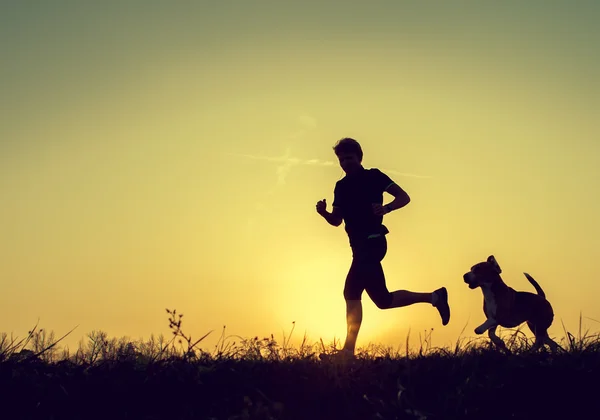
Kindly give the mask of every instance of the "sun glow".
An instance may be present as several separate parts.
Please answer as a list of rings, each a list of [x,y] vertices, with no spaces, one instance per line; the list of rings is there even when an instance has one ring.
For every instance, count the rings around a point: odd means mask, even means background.
[[[285,289],[279,293],[279,308],[276,312],[280,324],[285,326],[286,333],[290,333],[288,326],[293,320],[295,324],[295,329],[293,341],[301,340],[306,332],[308,340],[312,342],[321,339],[326,343],[331,341],[345,338],[346,323],[345,318],[345,303],[343,297],[343,282],[347,269],[348,262],[341,258],[333,260],[330,255],[322,255],[299,265],[294,269],[285,274],[281,284],[285,284]]]
[[[285,334],[290,335],[291,323],[295,321],[294,332],[290,342],[297,343],[306,335],[308,342],[313,343],[322,339],[326,345],[334,340],[342,346],[346,333],[346,307],[343,295],[344,282],[352,258],[343,252],[336,254],[335,252],[328,255],[322,255],[307,261],[285,274],[282,283],[286,285],[284,289],[279,292],[279,308],[275,312],[278,322],[282,327]],[[370,321],[368,330],[361,331],[360,342],[367,341],[378,332],[373,330],[373,323]],[[379,310],[364,302],[364,317],[372,317],[371,312]],[[368,298],[366,291],[363,295],[363,301]]]

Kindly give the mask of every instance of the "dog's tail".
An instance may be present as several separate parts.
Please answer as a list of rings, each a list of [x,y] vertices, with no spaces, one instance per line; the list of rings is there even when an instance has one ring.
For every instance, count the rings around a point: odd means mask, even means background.
[[[544,298],[545,298],[545,294],[541,287],[540,286],[528,273],[524,273],[524,274],[531,284],[533,285],[537,292],[537,294]]]

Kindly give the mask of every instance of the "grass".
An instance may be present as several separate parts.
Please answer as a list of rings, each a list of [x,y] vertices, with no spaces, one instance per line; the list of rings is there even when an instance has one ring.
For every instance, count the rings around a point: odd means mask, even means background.
[[[123,419],[338,419],[475,419],[542,418],[550,415],[565,418],[598,416],[596,399],[600,389],[600,335],[580,331],[575,335],[565,330],[565,337],[558,341],[564,350],[556,354],[544,351],[533,354],[528,352],[533,341],[518,329],[503,337],[511,352],[507,355],[495,350],[486,339],[459,339],[453,347],[432,347],[430,335],[421,336],[419,349],[411,351],[407,343],[398,349],[371,344],[358,350],[356,359],[346,364],[320,361],[319,354],[330,354],[340,347],[339,343],[309,342],[305,339],[295,347],[289,343],[294,329],[279,342],[272,336],[247,338],[227,335],[224,327],[215,346],[210,351],[199,347],[210,333],[194,339],[182,330],[183,315],[167,309],[172,336],[168,339],[162,336],[138,341],[110,338],[103,331],[92,331],[74,353],[58,346],[63,337],[55,339],[54,334],[36,326],[22,339],[0,334],[0,397],[4,402],[0,416],[5,418],[50,419],[100,418]]]

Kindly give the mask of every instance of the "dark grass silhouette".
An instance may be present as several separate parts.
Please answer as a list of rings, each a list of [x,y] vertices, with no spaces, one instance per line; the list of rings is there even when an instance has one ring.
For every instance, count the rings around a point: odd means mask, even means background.
[[[278,343],[273,336],[261,339],[225,336],[225,326],[212,352],[199,348],[204,337],[193,339],[182,331],[182,314],[167,309],[172,336],[169,340],[161,336],[144,341],[110,338],[102,331],[93,331],[74,353],[59,347],[54,335],[36,327],[22,341],[0,334],[0,396],[4,417],[14,419],[238,419],[489,419],[597,416],[596,400],[600,390],[600,337],[580,330],[576,336],[567,331],[560,344],[566,351],[553,355],[549,352],[529,353],[533,340],[517,329],[504,339],[512,354],[506,355],[492,347],[486,339],[468,340],[459,338],[452,348],[431,347],[431,332],[421,336],[419,350],[409,351],[409,337],[401,350],[371,344],[357,350],[357,359],[346,364],[319,361],[319,354],[334,352],[340,343],[308,343],[307,337],[297,346],[290,345],[291,333]]]

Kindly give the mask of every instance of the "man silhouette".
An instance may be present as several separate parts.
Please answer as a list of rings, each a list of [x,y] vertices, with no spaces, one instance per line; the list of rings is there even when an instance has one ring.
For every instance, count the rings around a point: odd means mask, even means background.
[[[347,333],[344,347],[338,354],[342,357],[353,357],[362,320],[362,310],[361,295],[365,290],[377,307],[383,309],[402,307],[418,303],[429,303],[438,310],[443,325],[447,325],[450,317],[447,291],[445,287],[426,293],[421,293],[404,290],[388,291],[381,262],[387,251],[387,239],[388,229],[382,224],[384,215],[407,205],[410,201],[409,195],[388,176],[376,168],[366,169],[362,166],[363,153],[360,144],[353,138],[343,138],[336,143],[333,149],[345,174],[344,178],[336,182],[332,207],[332,212],[328,212],[325,198],[316,203],[316,211],[332,226],[339,226],[343,220],[353,256],[351,265],[346,278],[343,294],[346,302]],[[384,191],[394,196],[394,200],[383,206],[383,195]]]

